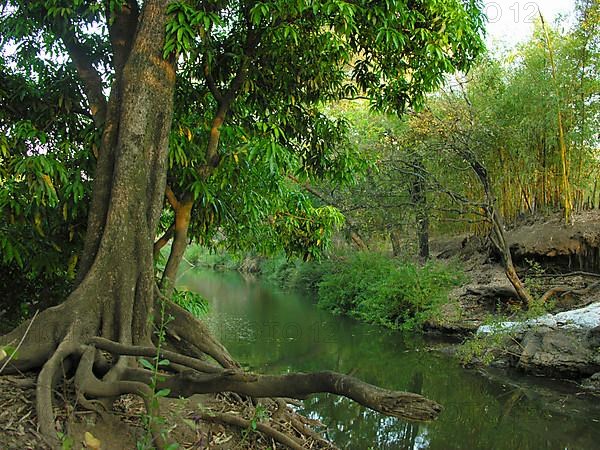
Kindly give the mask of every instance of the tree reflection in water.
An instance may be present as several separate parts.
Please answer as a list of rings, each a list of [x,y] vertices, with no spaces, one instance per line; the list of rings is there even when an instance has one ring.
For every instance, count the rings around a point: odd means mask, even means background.
[[[494,379],[462,368],[453,357],[431,349],[438,345],[417,335],[401,334],[320,311],[307,299],[247,281],[235,274],[219,274],[189,271],[182,280],[182,285],[199,292],[211,301],[210,326],[235,357],[249,367],[261,372],[282,373],[289,371],[312,371],[329,369],[357,376],[368,382],[394,389],[407,390],[420,393],[441,403],[445,408],[438,420],[425,424],[411,424],[367,410],[346,399],[327,395],[315,395],[304,401],[303,411],[310,417],[321,420],[327,426],[327,436],[341,448],[354,449],[451,449],[488,450],[593,449],[600,443],[600,428],[595,420],[600,416],[600,404],[575,396],[572,389],[559,393],[555,382],[548,390],[538,380],[503,374]]]

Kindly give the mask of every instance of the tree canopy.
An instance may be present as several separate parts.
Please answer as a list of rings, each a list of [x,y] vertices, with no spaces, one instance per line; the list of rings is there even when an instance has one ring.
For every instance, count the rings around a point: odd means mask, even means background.
[[[346,123],[323,112],[325,102],[365,96],[374,109],[399,113],[422,104],[426,93],[439,86],[447,72],[467,69],[483,48],[481,37],[483,21],[478,0],[371,1],[274,1],[270,2],[137,0],[5,0],[0,17],[3,78],[1,127],[3,134],[0,209],[15,224],[32,224],[37,248],[60,253],[53,270],[72,273],[75,256],[80,254],[72,291],[61,305],[49,309],[0,338],[0,345],[19,343],[19,359],[4,356],[8,371],[38,370],[37,411],[42,433],[55,443],[52,388],[61,373],[71,370],[82,403],[132,392],[143,397],[150,418],[158,416],[158,397],[227,390],[255,397],[300,396],[321,390],[347,396],[386,414],[420,420],[433,419],[440,407],[419,395],[387,391],[346,376],[330,372],[267,377],[244,374],[227,350],[211,336],[204,324],[169,300],[177,268],[190,235],[206,243],[217,233],[236,242],[273,241],[280,235],[290,251],[314,257],[327,242],[331,227],[341,220],[334,209],[311,206],[299,188],[302,181],[323,178],[346,181],[362,163],[344,143]],[[2,264],[32,269],[25,244],[28,232],[1,228]],[[156,284],[153,255],[172,234],[173,242],[159,290]],[[170,444],[158,421],[148,421],[153,445],[166,449]],[[155,357],[154,376],[147,363],[139,366],[135,356]],[[84,231],[76,223],[88,211],[84,242],[77,238]],[[159,379],[155,374],[165,363],[168,367]],[[161,223],[164,237],[154,244]],[[209,354],[217,364],[201,360]]]
[[[314,257],[327,245],[331,227],[340,220],[332,209],[314,209],[305,195],[286,175],[307,179],[328,178],[334,182],[353,181],[357,169],[363,166],[360,155],[345,141],[347,122],[323,113],[322,103],[363,96],[378,110],[403,112],[407,107],[422,105],[425,93],[439,86],[445,72],[467,68],[482,47],[480,36],[482,21],[476,2],[419,2],[407,6],[402,2],[253,2],[171,2],[163,56],[178,58],[174,125],[170,136],[168,184],[178,205],[189,204],[183,222],[191,225],[190,234],[204,244],[209,244],[217,230],[224,231],[229,247],[264,250],[280,248]],[[62,185],[55,173],[45,169],[37,173],[48,175],[53,186],[64,186],[67,195],[88,196],[95,163],[90,154],[98,151],[100,133],[107,114],[108,92],[124,61],[116,50],[116,31],[130,32],[139,8],[134,2],[62,1],[5,2],[2,24],[6,74],[26,85],[39,97],[35,111],[44,108],[47,119],[78,121],[71,124],[52,122],[52,126],[78,136],[67,136],[72,159],[86,158],[75,178],[62,173]],[[15,230],[7,230],[3,239],[5,263],[31,261],[34,251],[26,254]],[[58,139],[48,139],[48,126],[35,124],[22,139],[45,141],[41,160],[54,161],[55,149],[61,145]],[[60,252],[53,267],[71,271],[79,248],[73,245],[68,258]],[[22,112],[5,118],[4,129],[13,134],[27,118]],[[23,106],[34,102],[15,85],[5,91]],[[166,209],[162,223],[168,238],[177,216]],[[75,212],[73,206],[61,201],[54,210]],[[87,205],[81,201],[79,215],[85,215]],[[54,96],[47,95],[48,86],[54,86]],[[36,214],[25,214],[34,225]],[[73,222],[65,215],[63,223]]]
[[[564,209],[566,198],[575,211],[597,207],[598,203],[598,113],[598,7],[592,2],[579,2],[571,29],[537,22],[530,39],[512,50],[491,52],[481,57],[469,73],[450,78],[443,88],[428,96],[422,111],[411,111],[402,118],[371,113],[357,101],[338,104],[336,114],[351,121],[355,142],[376,161],[376,168],[365,181],[346,189],[325,182],[320,188],[335,195],[335,202],[365,236],[384,240],[396,229],[412,236],[420,206],[413,198],[415,176],[424,182],[432,233],[469,232],[484,235],[490,230],[482,213],[483,195],[481,185],[465,160],[463,150],[469,150],[487,169],[499,211],[509,226],[527,215],[549,213]],[[561,127],[565,143],[566,185],[563,175],[563,159],[561,155]],[[554,71],[551,64],[549,48],[553,53]],[[560,128],[557,112],[562,112]]]

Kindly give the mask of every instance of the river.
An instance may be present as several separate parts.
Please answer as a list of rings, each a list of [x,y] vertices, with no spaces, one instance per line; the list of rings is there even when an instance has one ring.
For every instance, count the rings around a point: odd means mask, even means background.
[[[327,427],[326,436],[340,447],[350,449],[517,449],[521,450],[564,449],[600,449],[600,402],[580,394],[574,385],[494,371],[466,370],[453,357],[439,350],[445,345],[416,334],[393,332],[377,326],[365,324],[317,309],[312,300],[300,294],[291,294],[257,282],[247,280],[236,273],[219,273],[193,269],[182,275],[178,286],[198,292],[210,301],[210,313],[207,320],[212,330],[237,360],[253,371],[278,374],[294,371],[336,370],[387,388],[417,392],[441,403],[445,408],[437,421],[425,424],[410,424],[366,409],[349,400],[326,394],[315,395],[304,401],[303,413],[322,422]]]

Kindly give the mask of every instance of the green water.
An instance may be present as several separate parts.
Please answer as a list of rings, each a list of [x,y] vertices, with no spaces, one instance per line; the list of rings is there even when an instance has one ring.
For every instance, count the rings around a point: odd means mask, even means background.
[[[282,292],[255,282],[245,280],[235,273],[224,274],[189,270],[181,277],[180,284],[209,298],[211,310],[208,320],[213,331],[227,347],[234,357],[252,370],[278,374],[290,371],[314,371],[327,369],[351,374],[371,383],[388,388],[418,392],[441,403],[445,408],[439,419],[432,423],[414,425],[373,412],[345,399],[330,395],[315,395],[304,402],[303,412],[310,417],[321,420],[327,427],[326,436],[342,448],[355,449],[573,449],[600,449],[600,402],[578,393],[574,386],[499,372],[495,373],[466,370],[440,349],[444,344],[413,335],[394,332],[320,311],[309,298]]]

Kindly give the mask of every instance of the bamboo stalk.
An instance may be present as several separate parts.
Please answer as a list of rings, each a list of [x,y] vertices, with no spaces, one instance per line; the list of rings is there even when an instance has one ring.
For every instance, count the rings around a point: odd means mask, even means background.
[[[551,67],[551,73],[557,99],[557,116],[559,136],[559,143],[562,171],[563,199],[565,218],[565,223],[570,223],[573,206],[568,175],[568,153],[564,133],[562,109],[561,110],[560,94],[556,77],[556,66],[554,61],[553,50],[548,31],[543,16],[540,11],[539,13],[543,29]]]

